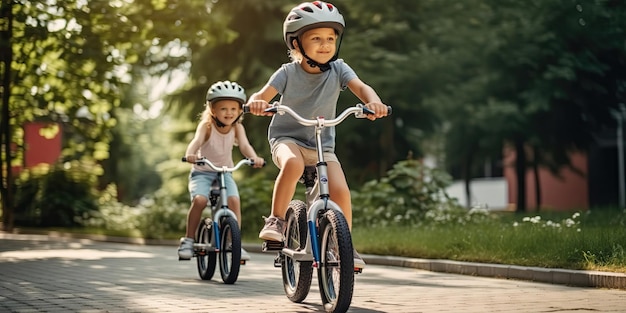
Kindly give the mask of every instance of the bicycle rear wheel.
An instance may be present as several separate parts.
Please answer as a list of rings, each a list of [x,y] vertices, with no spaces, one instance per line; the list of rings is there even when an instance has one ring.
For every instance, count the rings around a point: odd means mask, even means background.
[[[204,280],[211,280],[214,274],[216,266],[216,253],[212,247],[210,247],[214,233],[212,226],[212,220],[209,218],[205,218],[200,224],[197,230],[196,237],[196,243],[202,244],[202,248],[196,250],[196,257],[199,276]]]
[[[236,282],[240,270],[241,254],[241,234],[236,220],[229,217],[221,219],[221,237],[219,257],[220,267],[220,271],[223,282],[227,284],[232,284]]]
[[[285,254],[281,266],[284,290],[287,297],[293,302],[300,303],[305,299],[309,292],[311,284],[313,271],[312,261],[297,261]],[[306,244],[308,233],[306,216],[307,212],[305,203],[299,200],[292,200],[289,204],[288,210],[286,216],[286,247],[296,251],[304,249]]]
[[[318,280],[321,297],[325,310],[329,312],[343,312],[347,311],[351,303],[353,293],[354,281],[354,257],[351,236],[347,222],[344,216],[339,211],[329,210],[320,218],[320,240],[321,244],[320,251],[320,263],[318,269]]]

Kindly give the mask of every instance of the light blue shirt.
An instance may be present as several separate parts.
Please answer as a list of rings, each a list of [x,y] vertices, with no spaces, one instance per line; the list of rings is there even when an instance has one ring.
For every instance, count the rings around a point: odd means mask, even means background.
[[[284,64],[270,77],[268,84],[275,88],[281,96],[279,103],[290,107],[304,118],[311,119],[321,116],[330,119],[336,118],[336,109],[340,91],[345,90],[349,82],[358,77],[352,68],[341,59],[330,62],[331,70],[316,74],[307,73],[300,64],[295,62]],[[311,149],[315,149],[315,128],[311,126],[303,126],[288,114],[274,114],[268,129],[268,139],[271,146],[283,139],[291,139],[301,146]],[[322,144],[324,152],[334,152],[335,146],[335,127],[325,127],[322,133]]]

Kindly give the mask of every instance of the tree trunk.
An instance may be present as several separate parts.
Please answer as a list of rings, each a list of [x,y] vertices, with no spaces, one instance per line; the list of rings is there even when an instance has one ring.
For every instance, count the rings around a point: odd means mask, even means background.
[[[516,155],[515,166],[517,181],[517,198],[516,213],[522,213],[526,212],[526,188],[525,184],[526,170],[526,156],[524,146],[525,143],[523,139],[519,138],[515,138],[515,147]]]
[[[535,195],[536,211],[539,212],[542,204],[542,199],[540,179],[539,172],[539,162],[540,164],[539,155],[539,151],[538,147],[534,146],[533,149],[533,169],[535,188]]]
[[[12,36],[12,12],[13,0],[3,0],[0,10],[1,17],[5,27],[0,30],[0,56],[2,60],[3,71],[2,80],[2,116],[0,122],[0,145],[4,145],[4,157],[0,163],[0,195],[2,199],[3,230],[10,231],[13,229],[14,218],[13,203],[13,193],[12,189],[13,181],[11,163],[12,158],[11,153],[11,144],[12,138],[10,129],[9,102],[10,96],[12,52],[11,42]]]

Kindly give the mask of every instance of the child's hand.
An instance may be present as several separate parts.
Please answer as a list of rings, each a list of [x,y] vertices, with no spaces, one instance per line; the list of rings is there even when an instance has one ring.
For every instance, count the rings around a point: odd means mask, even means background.
[[[199,158],[195,155],[188,155],[185,157],[187,162],[190,163],[195,163],[198,159]]]
[[[270,116],[274,114],[270,112],[265,112],[265,109],[272,107],[264,100],[250,100],[246,105],[250,108],[249,112],[255,115],[260,116]]]
[[[264,166],[265,164],[265,162],[263,158],[259,157],[254,157],[249,159],[254,162],[253,168],[260,168]]]
[[[367,118],[373,121],[373,120],[387,116],[388,112],[388,106],[382,103],[376,102],[371,102],[367,104],[364,106],[375,113],[373,114],[369,114],[368,113]]]

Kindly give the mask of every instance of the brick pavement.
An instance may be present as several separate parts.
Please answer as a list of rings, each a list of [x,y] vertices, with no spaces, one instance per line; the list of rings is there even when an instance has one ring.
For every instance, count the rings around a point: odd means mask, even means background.
[[[0,312],[322,312],[315,276],[312,289],[304,303],[298,304],[290,302],[283,294],[280,270],[272,266],[273,255],[252,253],[252,261],[243,267],[236,285],[221,284],[218,271],[212,281],[200,281],[195,268],[195,262],[177,262],[175,245],[144,245],[104,242],[94,240],[33,235],[8,234],[0,232]],[[619,312],[626,312],[626,290],[595,288],[584,288],[507,279],[497,279],[428,271],[412,267],[374,265],[370,263],[363,274],[357,275],[354,296],[350,312]],[[403,260],[391,258],[387,262],[404,262],[405,266],[421,260]],[[374,256],[366,256],[366,260],[374,260]]]

